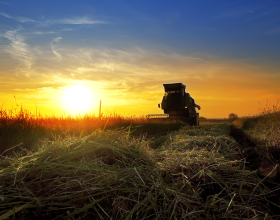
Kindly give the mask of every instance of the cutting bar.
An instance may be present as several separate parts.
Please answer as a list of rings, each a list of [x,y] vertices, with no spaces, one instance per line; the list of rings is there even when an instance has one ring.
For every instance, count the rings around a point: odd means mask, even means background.
[[[169,114],[150,114],[146,116],[147,118],[147,119],[162,118],[169,118]]]

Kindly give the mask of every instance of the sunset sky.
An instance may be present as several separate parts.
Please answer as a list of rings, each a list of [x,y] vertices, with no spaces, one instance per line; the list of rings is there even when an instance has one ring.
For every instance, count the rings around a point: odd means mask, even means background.
[[[177,0],[128,0],[124,1],[114,0],[44,1],[0,0],[0,104],[7,109],[22,104],[24,108],[32,110],[37,108],[45,114],[88,112],[98,113],[99,100],[102,100],[103,110],[107,113],[115,112],[124,115],[143,115],[164,112],[156,106],[163,98],[163,83],[181,82],[185,84],[189,93],[201,107],[200,116],[211,118],[228,117],[228,113],[235,113],[241,116],[252,115],[267,103],[276,104],[280,96],[280,0],[233,0],[227,1],[221,0],[205,1]]]

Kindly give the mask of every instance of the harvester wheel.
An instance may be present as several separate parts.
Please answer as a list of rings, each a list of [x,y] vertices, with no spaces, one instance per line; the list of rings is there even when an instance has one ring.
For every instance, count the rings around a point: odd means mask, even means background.
[[[198,122],[197,117],[194,117],[193,120],[193,126],[197,126],[198,124]]]
[[[192,124],[194,126],[198,126],[199,124],[199,113],[197,113],[196,117],[193,117]]]

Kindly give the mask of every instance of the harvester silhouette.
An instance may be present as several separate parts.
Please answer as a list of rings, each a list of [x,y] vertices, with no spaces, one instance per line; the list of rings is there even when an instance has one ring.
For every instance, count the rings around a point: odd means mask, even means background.
[[[158,104],[158,107],[164,110],[164,114],[150,114],[146,116],[149,119],[177,119],[185,122],[189,124],[190,125],[195,125],[193,126],[199,125],[199,113],[197,113],[195,108],[199,108],[197,109],[200,110],[200,106],[196,104],[195,103],[194,99],[190,96],[190,94],[185,92],[186,87],[184,84],[180,83],[174,83],[170,84],[163,84],[165,92],[164,97],[163,95],[162,103]]]

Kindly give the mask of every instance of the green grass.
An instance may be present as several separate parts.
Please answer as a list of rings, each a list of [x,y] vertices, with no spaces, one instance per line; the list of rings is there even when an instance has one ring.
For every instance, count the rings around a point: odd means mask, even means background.
[[[272,192],[257,175],[255,171],[248,170],[239,149],[237,142],[229,136],[229,124],[206,124],[198,127],[186,126],[177,131],[151,138],[145,138],[145,135],[132,136],[130,132],[132,128],[108,130],[96,130],[89,135],[82,137],[69,135],[64,137],[58,137],[51,141],[43,141],[36,151],[23,151],[10,156],[1,157],[0,162],[0,220],[5,218],[66,219],[250,219],[254,218],[267,219],[272,214],[270,197]]]

